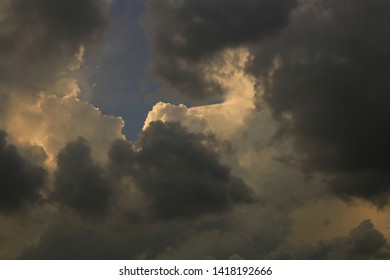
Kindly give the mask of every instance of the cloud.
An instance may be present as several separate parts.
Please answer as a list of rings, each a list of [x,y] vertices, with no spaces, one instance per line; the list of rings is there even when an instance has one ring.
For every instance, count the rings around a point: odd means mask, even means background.
[[[0,41],[0,69],[1,75],[0,82],[1,88],[6,92],[13,88],[26,89],[30,92],[47,87],[61,75],[74,69],[82,56],[83,46],[93,42],[100,34],[107,22],[105,12],[107,4],[105,1],[85,0],[78,1],[74,0],[38,0],[33,3],[23,0],[8,1],[2,0],[0,4],[2,15],[0,19],[1,24]]]
[[[48,164],[52,166],[55,165],[55,159],[58,153],[65,145],[78,137],[82,137],[90,142],[93,158],[100,163],[107,161],[107,151],[114,140],[118,138],[125,138],[121,131],[124,125],[123,120],[119,117],[105,115],[97,108],[86,102],[80,101],[77,97],[80,91],[75,80],[71,78],[67,78],[59,80],[47,90],[34,99],[26,102],[25,98],[17,95],[14,97],[10,105],[11,110],[3,120],[5,130],[19,142],[26,142],[43,147],[48,157]]]
[[[109,154],[114,168],[127,171],[133,176],[137,185],[152,201],[150,208],[154,215],[164,218],[192,218],[203,214],[214,213],[222,213],[230,210],[236,203],[250,203],[254,199],[250,189],[241,179],[231,175],[229,168],[220,163],[218,155],[206,146],[207,136],[191,133],[177,123],[151,122],[136,144],[134,153],[131,146],[120,142],[114,142]]]
[[[234,175],[242,178],[262,198],[263,202],[271,204],[278,208],[293,209],[302,205],[311,199],[323,196],[324,190],[324,184],[314,175],[310,181],[292,164],[288,166],[283,159],[289,156],[294,151],[290,141],[277,141],[276,136],[279,123],[273,119],[272,114],[266,104],[260,109],[256,108],[254,102],[258,97],[256,81],[251,74],[245,71],[252,58],[247,49],[240,48],[235,50],[230,49],[223,52],[224,63],[220,63],[216,68],[213,75],[213,79],[217,80],[226,93],[223,102],[216,104],[188,107],[182,104],[176,106],[169,103],[159,102],[153,107],[145,121],[144,130],[148,128],[149,124],[154,121],[171,122],[178,122],[190,132],[194,133],[211,134],[216,139],[213,148],[218,154],[222,162],[228,165]]]
[[[305,246],[298,248],[293,248],[281,247],[277,252],[270,255],[271,258],[284,259],[318,259],[322,260],[327,259],[386,259],[390,258],[390,245],[381,233],[373,227],[374,226],[370,220],[365,220],[359,225],[351,230],[347,237],[340,237],[325,241],[320,241],[316,246]]]
[[[239,47],[245,44],[255,43],[275,34],[279,30],[288,23],[290,12],[295,5],[296,0],[280,0],[276,1],[268,0],[252,1],[248,0],[242,1],[237,0],[225,2],[221,0],[205,1],[193,0],[175,1],[166,0],[162,1],[147,1],[145,14],[143,16],[143,21],[152,51],[152,70],[171,88],[177,90],[182,94],[195,98],[210,97],[222,92],[219,85],[205,75],[204,70],[211,58],[220,51],[228,48]]]
[[[255,95],[255,81],[251,76],[246,74],[245,69],[246,65],[251,59],[250,53],[245,48],[231,49],[221,52],[219,64],[209,68],[210,79],[216,81],[224,91],[225,95],[220,103],[208,105],[188,107],[183,104],[176,106],[168,103],[158,102],[148,114],[144,126],[144,130],[151,121],[155,120],[179,122],[193,132],[202,132],[211,131],[221,137],[226,138],[230,138],[243,126],[247,120],[254,112],[254,108],[253,99]]]
[[[82,138],[78,139],[66,145],[59,153],[57,157],[57,169],[54,174],[54,185],[55,189],[51,195],[52,199],[59,202],[61,206],[66,206],[84,216],[103,216],[109,211],[110,201],[112,194],[112,189],[109,180],[104,174],[104,170],[98,164],[94,163],[91,154],[91,149],[87,141]]]
[[[239,255],[246,259],[264,259],[269,253],[278,249],[281,245],[285,243],[291,230],[292,222],[286,213],[277,209],[259,204],[245,205],[237,207],[230,215],[222,216],[217,217],[215,220],[205,221],[194,230],[194,225],[192,222],[191,234],[181,240],[174,246],[165,248],[165,250],[158,255],[158,259],[228,259],[234,255]]]
[[[226,259],[235,254],[251,259],[263,258],[286,241],[292,223],[284,212],[276,214],[271,208],[265,209],[250,205],[236,207],[232,212],[219,215],[206,215],[193,219],[149,219],[144,217],[137,221],[129,219],[124,215],[110,215],[108,219],[92,222],[88,220],[66,219],[57,218],[55,223],[51,222],[49,227],[39,236],[39,240],[34,244],[25,247],[17,258],[22,259],[204,259],[209,258]]]
[[[53,226],[41,236],[39,244],[24,250],[18,259],[25,259],[64,260],[75,259],[79,260],[98,259],[127,259],[132,257],[133,249],[128,244],[127,246],[118,238],[108,236],[101,232],[92,230],[76,231],[70,231],[67,229],[60,226],[55,227]]]
[[[302,1],[280,1],[230,2],[221,8],[219,1],[151,1],[146,5],[145,24],[153,53],[153,68],[171,86],[187,96],[211,96],[225,91],[224,82],[213,77],[213,70],[222,71],[223,53],[231,48],[247,47],[251,58],[247,73],[253,75],[257,87],[256,102],[260,110],[270,109],[279,129],[274,139],[290,141],[296,151],[279,158],[301,169],[308,176],[315,174],[322,176],[334,194],[348,201],[354,198],[363,198],[382,208],[388,203],[389,193],[387,144],[390,139],[383,129],[390,119],[387,108],[389,103],[386,93],[390,87],[386,76],[389,57],[388,50],[390,43],[387,36],[390,26],[383,8],[389,5],[381,0],[368,3],[364,1]],[[180,114],[194,115],[192,126],[202,130],[213,117],[207,119],[193,109],[187,111],[182,105]],[[269,21],[269,16],[260,17],[258,13],[267,13],[269,8],[277,15],[274,21]],[[173,112],[172,108],[160,103],[154,112]],[[240,33],[233,28],[225,28],[231,24],[239,27]],[[251,19],[252,11],[256,11],[256,19]],[[167,114],[158,116],[154,118],[167,118]]]
[[[389,198],[389,174],[388,153],[389,134],[385,132],[385,127],[390,120],[388,92],[390,85],[387,79],[390,41],[386,34],[390,31],[390,24],[384,11],[390,5],[385,1],[329,1],[315,0],[317,1],[301,1],[299,7],[294,11],[290,24],[280,34],[250,50],[254,57],[250,70],[258,79],[264,93],[264,99],[270,107],[275,118],[280,121],[282,135],[293,140],[296,151],[296,159],[303,170],[307,173],[318,173],[322,174],[332,190],[341,197],[347,200],[358,197],[368,200],[380,207],[386,206]]]
[[[0,173],[0,212],[5,213],[15,213],[29,205],[29,204],[36,203],[41,199],[39,191],[44,187],[46,172],[42,167],[34,164],[20,155],[16,146],[7,143],[6,138],[6,134],[4,131],[0,131],[0,164],[1,168]]]
[[[106,151],[113,140],[123,136],[121,132],[123,121],[112,116],[103,116],[99,110],[90,104],[82,102],[76,98],[80,92],[77,82],[81,77],[76,78],[79,66],[83,61],[85,51],[89,50],[101,36],[108,22],[107,12],[110,2],[106,0],[83,0],[79,1],[47,0],[40,0],[32,2],[21,0],[0,0],[0,102],[0,129],[7,131],[10,141],[17,143],[27,143],[43,147],[48,156],[48,162],[53,163],[58,152],[69,142],[80,136],[89,139],[95,138],[92,142],[94,156],[103,162],[106,158]],[[105,132],[110,129],[110,133]]]
[[[23,250],[17,259],[58,259],[62,260],[71,259],[81,260],[85,259],[100,260],[115,259],[155,259],[158,253],[162,251],[164,248],[173,246],[188,234],[188,230],[181,224],[162,224],[157,222],[153,223],[139,225],[133,224],[126,224],[121,220],[122,224],[114,224],[113,228],[106,224],[99,224],[99,230],[84,224],[79,225],[69,224],[52,224],[40,237],[39,241],[35,244]]]
[[[333,211],[334,198],[324,194],[324,184],[328,184],[333,192],[347,200],[358,196],[384,207],[388,199],[387,136],[384,129],[388,118],[386,90],[387,32],[389,26],[384,7],[389,5],[379,0],[369,2],[348,0],[341,3],[334,0],[262,1],[147,1],[143,20],[151,43],[153,69],[171,90],[177,90],[184,96],[196,98],[224,94],[220,104],[193,107],[159,102],[149,113],[139,139],[132,144],[120,133],[124,123],[120,118],[103,115],[99,109],[77,99],[79,89],[73,74],[83,60],[83,53],[100,34],[106,23],[105,8],[108,1],[58,1],[39,0],[34,4],[18,1],[0,1],[2,26],[0,49],[0,69],[8,78],[0,79],[2,117],[0,125],[10,136],[0,136],[0,158],[4,181],[16,181],[25,191],[15,194],[5,184],[1,189],[11,198],[1,204],[0,255],[31,259],[193,259],[241,257],[247,259],[271,258],[350,259],[388,258],[389,246],[382,233],[375,229],[370,221],[365,221],[344,237],[329,239],[346,233],[352,222],[347,217],[360,211],[376,218],[367,208],[341,210],[345,216]],[[307,229],[307,220],[316,221],[310,241],[316,242],[325,236],[329,240],[301,247],[289,243],[294,230],[304,237],[294,225],[301,222]],[[30,216],[11,215],[32,204]],[[12,243],[3,241],[10,232],[18,232]],[[8,168],[19,171],[17,178]],[[315,206],[300,208],[311,201]],[[386,232],[384,224],[379,230]]]
[[[108,259],[135,259],[139,258],[166,259],[202,259],[210,257],[221,259],[226,259],[235,254],[249,258],[263,258],[286,241],[291,229],[292,223],[288,215],[289,210],[270,203],[264,206],[262,201],[254,200],[254,191],[250,188],[237,176],[232,174],[233,170],[221,162],[221,154],[217,154],[214,145],[218,145],[218,140],[199,132],[195,133],[177,123],[156,121],[151,121],[135,144],[121,139],[115,140],[109,152],[109,161],[107,166],[103,165],[105,176],[109,176],[112,188],[111,203],[104,219],[91,219],[93,215],[85,216],[82,210],[77,209],[68,217],[57,219],[61,222],[41,235],[39,240],[35,245],[26,247],[19,259]],[[72,150],[72,158],[82,165],[72,164],[78,171],[67,172],[65,178],[78,181],[78,173],[86,174],[87,182],[78,186],[75,197],[84,191],[82,187],[92,181],[97,185],[103,180],[100,173],[84,172],[84,166],[91,166],[89,146],[81,139],[72,143],[79,149],[66,148],[61,152]],[[80,160],[77,155],[83,155],[89,160]],[[69,205],[69,201],[59,201],[61,205]],[[58,161],[58,172],[63,169]],[[69,187],[62,192],[71,193]],[[79,214],[84,222],[79,221]]]

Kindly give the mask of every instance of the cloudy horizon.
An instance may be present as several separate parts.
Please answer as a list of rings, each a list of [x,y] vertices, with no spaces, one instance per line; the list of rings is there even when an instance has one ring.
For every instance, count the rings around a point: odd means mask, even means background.
[[[390,167],[388,163],[390,136],[385,127],[390,123],[389,97],[390,21],[386,12],[390,3],[383,0],[366,1],[362,0],[144,0],[0,0],[0,259],[390,259]]]

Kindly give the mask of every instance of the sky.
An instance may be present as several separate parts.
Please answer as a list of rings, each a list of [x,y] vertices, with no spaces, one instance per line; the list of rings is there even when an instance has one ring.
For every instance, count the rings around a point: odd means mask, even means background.
[[[390,259],[390,160],[389,105],[390,21],[388,14],[390,2],[382,0],[71,0],[0,0],[0,259]]]

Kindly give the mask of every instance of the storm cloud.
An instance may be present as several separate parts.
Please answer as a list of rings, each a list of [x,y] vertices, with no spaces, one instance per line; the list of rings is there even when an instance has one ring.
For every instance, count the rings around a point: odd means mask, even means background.
[[[204,71],[210,59],[221,50],[258,42],[276,33],[288,23],[290,12],[296,4],[296,0],[261,0],[257,1],[247,0],[243,1],[237,0],[228,1],[218,0],[196,0],[174,1],[166,0],[162,1],[146,1],[146,11],[142,18],[152,50],[152,69],[171,89],[176,90],[183,94],[196,98],[212,97],[222,93],[218,83],[209,79]]]
[[[114,21],[119,4],[108,13],[109,0],[38,0],[34,2],[18,0],[0,0],[0,131],[0,142],[0,258],[47,259],[221,259],[235,258],[256,259],[375,259],[390,258],[387,206],[390,196],[389,133],[385,130],[390,120],[388,92],[390,88],[388,78],[390,21],[386,13],[390,6],[385,0],[260,0],[256,1],[188,0],[147,0],[141,21],[150,45],[150,63],[153,73],[163,82],[162,89],[177,101],[206,102],[208,105],[196,106],[159,102],[152,108],[137,139],[129,142],[121,131],[125,123],[121,118],[106,115],[82,98],[87,96],[79,92],[92,81],[77,81],[90,73],[118,66],[117,59],[127,60],[127,52],[120,50],[113,61],[104,57],[103,52],[115,52],[121,47],[110,41],[102,52],[80,69],[85,55],[103,35],[110,14]],[[122,83],[119,79],[98,82]]]
[[[150,123],[149,127],[144,131],[139,141],[135,144],[135,148],[121,141],[115,141],[109,153],[114,169],[119,170],[133,176],[137,185],[152,201],[150,208],[154,215],[164,218],[190,218],[209,213],[222,213],[230,210],[236,203],[249,203],[255,200],[250,188],[239,178],[232,175],[229,168],[220,163],[218,155],[203,143],[208,140],[204,135],[191,133],[177,123],[164,123],[159,121]]]
[[[45,182],[46,172],[43,168],[33,163],[21,156],[16,146],[7,143],[6,139],[7,135],[4,131],[0,131],[0,213],[15,213],[33,203],[37,203],[41,198],[39,191],[43,188]]]
[[[39,0],[34,2],[22,0],[9,1],[3,0],[0,3],[1,14],[0,19],[0,83],[7,91],[11,88],[22,88],[31,91],[40,90],[68,71],[76,68],[82,58],[82,47],[98,38],[107,22],[105,11],[106,0],[83,0],[79,1],[73,0]]]
[[[148,1],[144,20],[153,53],[152,65],[156,73],[183,95],[196,98],[222,92],[221,84],[210,78],[209,67],[223,51],[230,48],[247,47],[252,60],[246,71],[256,79],[258,87],[257,103],[260,111],[263,106],[269,106],[280,127],[278,137],[292,141],[295,148],[294,161],[308,175],[315,173],[322,175],[334,193],[348,201],[356,197],[368,200],[380,207],[384,207],[389,201],[389,148],[390,135],[385,129],[390,120],[388,91],[390,87],[388,73],[390,41],[387,35],[390,31],[390,24],[386,11],[390,4],[383,0],[368,1],[303,0],[299,1],[209,1]]]
[[[143,258],[148,259],[155,258],[157,253],[161,251],[168,246],[172,246],[180,240],[182,234],[175,225],[170,228],[159,225],[158,227],[147,227],[141,228],[133,227],[125,232],[119,232],[114,229],[107,229],[99,231],[91,228],[81,226],[77,228],[71,225],[67,227],[57,224],[50,227],[41,237],[38,244],[25,249],[17,259],[57,259],[61,260],[72,259],[80,260],[89,259],[95,260],[112,259],[132,259]],[[100,229],[104,226],[100,224]],[[158,238],[155,237],[158,233]]]
[[[104,215],[109,209],[109,204],[112,191],[109,180],[104,174],[104,170],[98,164],[94,163],[91,154],[91,149],[87,141],[81,137],[67,145],[59,153],[57,157],[57,169],[54,174],[55,177],[54,182],[55,189],[51,197],[62,205],[74,210],[83,215],[91,216],[96,215]]]
[[[389,151],[388,146],[390,135],[386,129],[390,119],[389,107],[390,103],[389,93],[390,85],[388,77],[390,57],[389,53],[390,41],[387,35],[390,30],[390,21],[384,11],[390,7],[388,2],[379,0],[370,2],[362,1],[317,1],[301,1],[301,5],[295,12],[290,25],[278,37],[252,49],[254,59],[250,70],[259,80],[264,90],[264,99],[270,106],[274,116],[281,124],[280,134],[293,139],[297,153],[296,157],[300,163],[301,168],[307,173],[320,172],[335,193],[347,200],[356,197],[366,199],[381,207],[387,204],[389,196]]]

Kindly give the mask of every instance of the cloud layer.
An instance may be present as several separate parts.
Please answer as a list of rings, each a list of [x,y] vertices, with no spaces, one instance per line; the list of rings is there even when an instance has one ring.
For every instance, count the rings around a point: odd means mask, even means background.
[[[79,68],[85,53],[94,48],[107,24],[109,1],[70,0],[0,1],[0,257],[30,259],[199,259],[211,258],[352,259],[389,259],[389,245],[386,238],[386,222],[378,224],[375,216],[359,198],[385,211],[389,197],[388,135],[386,127],[390,120],[387,76],[390,22],[386,13],[389,4],[383,0],[368,1],[360,0],[308,0],[210,1],[180,0],[146,1],[142,23],[150,43],[151,65],[155,75],[163,81],[165,92],[196,101],[219,97],[219,103],[193,107],[160,102],[151,109],[138,139],[133,142],[127,141],[121,130],[125,124],[121,118],[105,115],[88,102],[79,100]],[[290,239],[298,231],[297,224],[317,220],[318,227],[332,229],[329,236],[313,231],[312,243],[299,246]],[[338,197],[356,204],[348,209],[343,203],[343,215],[331,214],[332,206],[339,202]],[[358,226],[348,219],[348,214],[366,212],[368,217],[360,213]],[[16,233],[12,242],[4,242],[11,231]]]
[[[270,255],[271,258],[282,259],[314,259],[319,260],[332,259],[336,260],[345,259],[359,259],[363,260],[374,259],[388,259],[390,252],[390,245],[380,232],[376,230],[370,220],[365,220],[359,225],[351,230],[348,236],[335,238],[330,240],[320,241],[316,246],[304,246],[300,248],[290,248],[282,247],[276,252]]]

